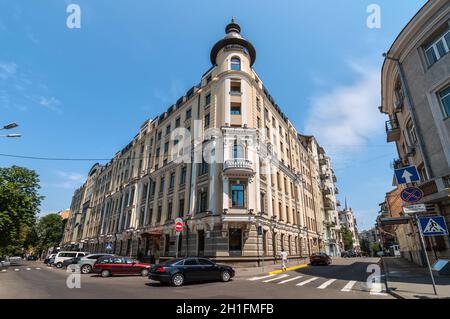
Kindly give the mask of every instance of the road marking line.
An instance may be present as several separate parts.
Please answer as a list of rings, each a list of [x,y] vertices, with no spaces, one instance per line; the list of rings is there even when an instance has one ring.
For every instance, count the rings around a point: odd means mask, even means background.
[[[343,289],[340,290],[344,292],[349,292],[356,283],[358,281],[349,281]]]
[[[21,269],[16,269],[18,268],[14,269],[16,272],[20,270]]]
[[[335,281],[337,280],[335,279],[331,279],[327,281],[318,287],[316,288],[320,289],[324,289],[330,285]]]
[[[39,270],[42,269],[38,267],[34,269]]]
[[[280,282],[277,284],[282,284],[298,279],[302,278],[304,276],[298,276],[291,278]]]
[[[26,270],[31,270],[31,268],[26,268]]]
[[[8,270],[4,269],[0,271],[5,272]]]
[[[264,281],[262,281],[266,283],[269,282],[284,278],[290,276],[286,274],[278,276],[274,278],[272,278]]]
[[[302,268],[308,267],[308,264],[300,264],[298,265],[286,268],[286,271],[294,270]],[[282,270],[276,270],[268,273],[272,275],[279,274],[284,272],[286,272],[281,269]]]
[[[318,279],[318,277],[314,277],[312,278],[311,278],[302,282],[297,284],[296,286],[302,286],[307,284]]]
[[[275,276],[273,275],[265,275],[267,276],[254,277],[248,280],[252,281],[264,279],[267,278]]]

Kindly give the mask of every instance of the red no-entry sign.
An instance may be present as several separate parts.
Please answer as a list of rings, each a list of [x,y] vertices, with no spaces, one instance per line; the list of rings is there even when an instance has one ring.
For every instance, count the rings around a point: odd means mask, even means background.
[[[175,221],[175,230],[178,231],[182,231],[184,226],[183,220],[181,218],[177,218]]]

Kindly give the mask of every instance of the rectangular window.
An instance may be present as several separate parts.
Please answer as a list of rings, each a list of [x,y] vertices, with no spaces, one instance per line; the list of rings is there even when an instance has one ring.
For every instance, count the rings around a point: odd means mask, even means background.
[[[210,105],[211,99],[211,95],[209,92],[205,97],[205,106],[206,106]]]
[[[241,115],[241,103],[231,103],[231,106],[230,111],[231,115]]]
[[[181,118],[179,116],[177,119],[176,117],[175,126],[177,129],[179,127],[181,122]]]
[[[165,179],[163,176],[160,180],[160,186],[159,191],[161,194],[164,190]]]
[[[158,205],[157,216],[156,222],[159,223],[161,220],[162,210],[162,206],[160,205],[159,207]]]
[[[232,207],[234,208],[238,208],[242,209],[245,208],[245,184],[232,184],[231,187]]]
[[[207,198],[208,194],[207,191],[200,191],[199,197],[198,208],[198,212],[206,212],[208,208],[208,202]]]
[[[450,115],[450,86],[448,87],[439,93],[439,96],[443,113],[445,118],[449,117]]]
[[[166,128],[166,134],[165,132],[166,135],[170,134],[171,129],[171,125],[169,124]]]
[[[184,198],[183,198],[179,200],[178,216],[179,217],[183,217],[184,215],[184,206],[185,202]]]
[[[175,180],[175,174],[173,171],[170,176],[170,181],[169,188],[172,189],[174,188]]]
[[[162,136],[162,132],[160,130],[157,134],[157,139],[158,141],[161,140]]]
[[[240,94],[241,92],[241,82],[239,81],[231,81],[230,86],[230,93],[233,94]]]
[[[186,167],[182,167],[180,179],[180,185],[184,185],[186,182],[187,169]]]
[[[429,66],[433,65],[435,63],[448,53],[450,50],[450,30],[447,30],[429,45],[425,48],[425,52]]]
[[[190,109],[186,111],[186,120],[191,118],[192,116],[192,110]]]
[[[210,115],[209,113],[205,115],[204,122],[204,127],[207,128],[209,127],[210,123]]]
[[[210,74],[206,79],[206,84],[209,84],[211,82],[212,78],[212,77]]]
[[[199,175],[203,175],[208,173],[209,171],[209,164],[203,159],[201,164],[200,165],[200,170]]]
[[[167,155],[169,148],[169,142],[166,142],[164,145],[164,154]]]
[[[172,218],[172,214],[173,206],[172,202],[169,202],[168,205],[167,220],[171,220]]]

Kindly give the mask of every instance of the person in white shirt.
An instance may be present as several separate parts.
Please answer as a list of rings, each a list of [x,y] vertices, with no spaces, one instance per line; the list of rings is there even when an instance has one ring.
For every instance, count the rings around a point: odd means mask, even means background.
[[[283,248],[280,254],[282,261],[282,267],[283,271],[286,271],[286,268],[288,256],[287,252],[283,251],[285,250]]]

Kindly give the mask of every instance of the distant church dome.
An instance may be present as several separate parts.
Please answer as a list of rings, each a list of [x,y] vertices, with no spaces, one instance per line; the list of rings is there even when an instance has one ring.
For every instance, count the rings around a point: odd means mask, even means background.
[[[211,51],[210,58],[212,64],[215,65],[216,63],[216,58],[219,51],[223,48],[229,45],[238,45],[244,48],[250,57],[250,65],[252,66],[256,59],[256,51],[253,45],[249,41],[242,37],[240,33],[241,29],[238,23],[237,24],[233,18],[230,23],[226,26],[225,30],[226,34],[224,38],[218,41],[213,47]]]

